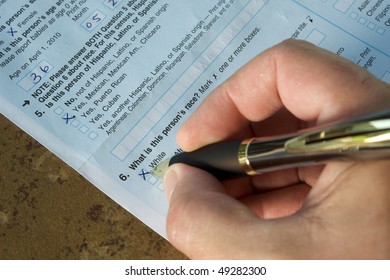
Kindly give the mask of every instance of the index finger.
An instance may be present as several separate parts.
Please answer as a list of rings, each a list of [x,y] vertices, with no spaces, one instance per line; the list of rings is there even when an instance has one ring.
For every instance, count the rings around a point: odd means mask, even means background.
[[[385,82],[377,83],[377,79],[366,71],[360,68],[349,61],[304,41],[292,40],[287,40],[256,57],[210,94],[183,126],[177,136],[178,143],[185,150],[192,150],[211,143],[234,137],[247,137],[252,134],[251,123],[261,121],[271,116],[284,107],[294,115],[297,119],[309,122],[322,123],[362,114],[388,106],[390,100],[389,87]]]

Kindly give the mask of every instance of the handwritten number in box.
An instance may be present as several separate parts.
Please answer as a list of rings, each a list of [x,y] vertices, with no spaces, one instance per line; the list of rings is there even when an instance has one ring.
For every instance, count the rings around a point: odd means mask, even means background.
[[[122,2],[122,0],[106,0],[105,2],[104,0],[104,5],[105,5],[109,8],[113,10],[117,7],[120,2]]]
[[[52,70],[53,66],[45,61],[42,61],[39,65],[22,79],[18,84],[21,87],[26,91],[28,91],[41,82],[46,75]]]
[[[82,24],[83,28],[91,32],[92,31],[103,21],[106,16],[105,14],[98,10],[95,10]]]

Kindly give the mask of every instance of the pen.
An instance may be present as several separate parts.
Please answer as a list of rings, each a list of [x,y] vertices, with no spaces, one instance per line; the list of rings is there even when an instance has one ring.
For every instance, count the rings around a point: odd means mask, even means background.
[[[353,161],[358,160],[377,159],[390,157],[390,109],[342,122],[300,131],[296,133],[274,137],[264,137],[241,140],[224,141],[208,145],[192,152],[184,152],[162,162],[152,170],[152,174],[157,177],[163,178],[166,171],[169,166],[176,163],[183,163],[206,170],[221,180],[250,175],[254,175],[276,170],[323,163],[336,160]]]

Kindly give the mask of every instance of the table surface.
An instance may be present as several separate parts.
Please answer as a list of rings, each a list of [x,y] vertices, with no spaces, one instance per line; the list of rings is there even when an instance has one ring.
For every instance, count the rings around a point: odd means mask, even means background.
[[[141,222],[95,187],[65,163],[9,121],[4,116],[0,115],[0,223],[0,259],[187,259],[167,241]]]

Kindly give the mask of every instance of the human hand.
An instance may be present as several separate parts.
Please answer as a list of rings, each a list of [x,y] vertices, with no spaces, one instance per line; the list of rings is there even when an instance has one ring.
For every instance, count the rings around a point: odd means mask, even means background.
[[[272,172],[236,180],[220,182],[211,175],[201,170],[182,164],[175,164],[168,169],[164,184],[170,204],[167,225],[168,238],[174,246],[191,258],[204,259],[321,259],[390,258],[390,159],[350,163],[334,162],[321,166],[303,167]],[[214,142],[229,139],[240,139],[256,136],[265,136],[293,132],[304,128],[378,111],[390,107],[390,86],[348,61],[303,41],[288,40],[264,52],[250,62],[208,96],[177,134],[178,143],[184,150],[189,151]]]

